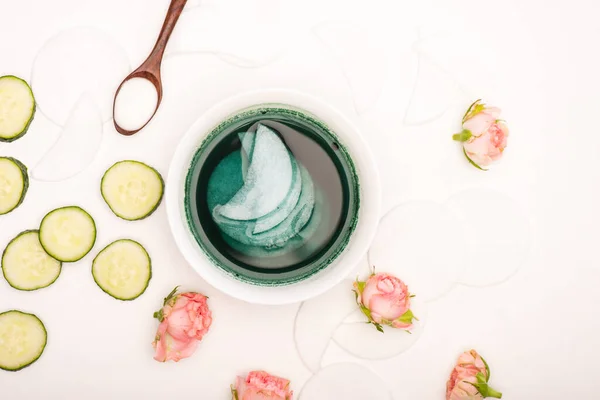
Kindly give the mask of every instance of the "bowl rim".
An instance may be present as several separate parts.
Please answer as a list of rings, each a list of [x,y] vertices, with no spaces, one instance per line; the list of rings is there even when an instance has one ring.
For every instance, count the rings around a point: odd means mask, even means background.
[[[169,225],[177,246],[188,263],[207,283],[224,293],[241,300],[256,304],[275,305],[295,303],[320,295],[345,279],[365,256],[377,230],[381,207],[381,187],[379,175],[373,155],[356,125],[334,107],[311,95],[288,89],[264,89],[245,92],[228,98],[216,104],[200,116],[191,126],[180,141],[172,158],[167,177],[165,191],[165,200]],[[192,158],[207,135],[223,120],[245,109],[263,105],[277,105],[295,108],[314,116],[327,125],[339,136],[340,140],[350,153],[358,174],[360,205],[357,225],[345,248],[332,264],[311,276],[299,282],[280,286],[270,286],[258,285],[236,279],[213,263],[196,242],[187,223],[184,203],[186,178]]]

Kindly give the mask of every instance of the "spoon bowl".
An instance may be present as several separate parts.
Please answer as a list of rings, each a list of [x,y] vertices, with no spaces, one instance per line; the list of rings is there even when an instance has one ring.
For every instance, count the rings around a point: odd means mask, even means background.
[[[113,106],[113,118],[116,131],[125,136],[130,136],[142,130],[154,117],[161,103],[163,94],[162,84],[160,76],[160,69],[158,69],[158,73],[143,68],[144,64],[125,78],[118,88],[115,95]],[[117,112],[117,100],[122,88],[124,87],[127,82],[137,78],[146,80],[154,86],[157,94],[157,98],[155,108],[149,118],[140,126],[132,130],[124,128],[120,125],[116,116]]]

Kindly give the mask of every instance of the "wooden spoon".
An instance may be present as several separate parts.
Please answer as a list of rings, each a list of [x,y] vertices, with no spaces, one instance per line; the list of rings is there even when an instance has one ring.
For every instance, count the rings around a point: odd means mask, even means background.
[[[135,70],[127,76],[119,86],[115,94],[113,106],[113,117],[115,128],[120,134],[128,136],[132,135],[140,131],[151,121],[159,107],[161,102],[163,93],[161,77],[161,64],[166,46],[176,24],[183,10],[187,0],[172,0],[161,30],[154,47],[147,59]],[[142,78],[148,80],[156,88],[157,94],[157,100],[156,107],[151,117],[140,127],[134,130],[129,130],[121,128],[114,117],[115,113],[115,105],[117,97],[121,89],[126,82],[134,78]]]

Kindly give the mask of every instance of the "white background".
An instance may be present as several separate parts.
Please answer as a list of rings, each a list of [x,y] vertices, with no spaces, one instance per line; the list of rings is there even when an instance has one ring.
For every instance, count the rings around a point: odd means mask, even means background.
[[[80,262],[66,266],[53,286],[33,293],[17,292],[0,279],[0,311],[15,308],[36,313],[46,324],[49,336],[45,354],[32,366],[18,373],[0,372],[2,399],[154,399],[184,397],[215,400],[228,398],[228,384],[251,369],[264,369],[290,379],[297,394],[311,375],[296,351],[293,335],[298,304],[279,307],[252,306],[230,298],[209,287],[183,260],[169,232],[164,205],[148,220],[132,223],[117,220],[102,201],[98,189],[103,171],[114,162],[125,158],[140,159],[166,175],[175,146],[190,124],[214,102],[251,88],[282,87],[302,89],[330,102],[358,123],[375,153],[384,183],[383,211],[407,201],[443,201],[466,188],[492,188],[522,207],[531,224],[531,244],[521,270],[504,282],[482,288],[457,285],[448,293],[429,304],[428,325],[416,345],[397,357],[376,361],[357,360],[331,345],[321,365],[344,361],[358,362],[378,374],[394,400],[441,399],[453,361],[462,349],[477,348],[492,367],[492,385],[509,399],[596,399],[600,389],[598,380],[600,279],[598,255],[600,137],[595,117],[600,106],[599,7],[594,0],[416,1],[260,0],[243,2],[207,0],[196,10],[191,0],[171,41],[171,51],[197,53],[169,55],[163,65],[165,96],[159,113],[146,129],[132,138],[120,137],[109,122],[104,124],[102,141],[91,165],[75,178],[53,183],[32,180],[28,198],[18,210],[0,218],[0,247],[24,229],[35,228],[47,210],[75,203],[87,209],[98,222],[98,240],[95,249]],[[129,60],[130,69],[140,63],[151,48],[169,3],[165,0],[40,0],[0,1],[0,75],[12,74],[31,79],[35,57],[49,38],[66,29],[79,26],[99,28],[111,36]],[[155,363],[151,346],[157,322],[150,317],[175,284],[208,294],[215,322],[194,356],[177,364]],[[120,303],[96,288],[90,273],[91,260],[102,247],[121,236],[139,240],[148,250],[153,260],[153,278],[147,292],[134,302]],[[502,109],[512,131],[504,161],[489,173],[481,173],[468,166],[449,136],[459,128],[459,119],[470,101],[480,97]],[[28,134],[17,142],[0,145],[0,155],[18,157],[32,169],[62,131],[41,106]],[[337,33],[333,20],[360,27],[344,37],[342,64],[311,33],[314,26]],[[428,37],[428,54],[443,71],[441,76],[426,76],[418,90],[420,43]],[[237,54],[254,63],[244,66],[214,52]],[[116,67],[112,57],[103,57],[94,64],[109,72]],[[107,87],[99,101],[109,101],[114,89]],[[47,90],[50,83],[34,83],[34,92]],[[65,59],[88,51],[75,47]],[[61,104],[67,111],[74,104]]]

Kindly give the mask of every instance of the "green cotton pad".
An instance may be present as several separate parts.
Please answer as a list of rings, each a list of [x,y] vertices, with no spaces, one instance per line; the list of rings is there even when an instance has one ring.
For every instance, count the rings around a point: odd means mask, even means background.
[[[253,152],[255,141],[255,132],[244,132],[238,134],[241,144],[241,151],[242,165],[241,163],[242,171],[242,176],[245,181],[249,165],[249,161],[251,160]]]
[[[291,186],[285,199],[278,205],[276,209],[263,217],[253,220],[236,220],[225,218],[219,215],[214,215],[215,222],[227,231],[234,229],[240,232],[239,234],[243,234],[250,229],[252,235],[259,234],[274,228],[287,218],[294,210],[299,200],[302,189],[302,174],[297,162],[290,153],[293,169]],[[242,176],[244,173],[244,164],[246,156],[246,150],[242,147],[241,154]],[[209,204],[210,209],[214,210],[214,205]]]
[[[213,215],[219,219],[227,219],[247,221],[263,217],[276,209],[286,197],[291,186],[293,173],[291,158],[289,151],[278,135],[269,128],[259,124],[255,137],[252,155],[244,181],[243,187],[225,204],[216,206],[213,210]]]
[[[241,247],[260,248],[273,254],[275,249],[281,248],[287,251],[302,245],[311,234],[309,221],[321,220],[315,216],[315,185],[307,169],[298,163],[276,132],[267,127],[259,124],[257,132],[245,132],[238,134],[241,145],[240,150],[227,155],[217,166],[209,179],[207,191],[207,202],[214,221],[225,236],[236,242],[231,247],[237,246],[241,252],[246,253],[251,250]],[[299,235],[304,229],[307,235]]]
[[[207,190],[207,204],[210,210],[213,210],[217,205],[226,203],[242,188],[244,183],[242,175],[242,158],[239,151],[234,151],[228,155],[217,165],[208,181]]]

